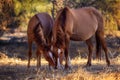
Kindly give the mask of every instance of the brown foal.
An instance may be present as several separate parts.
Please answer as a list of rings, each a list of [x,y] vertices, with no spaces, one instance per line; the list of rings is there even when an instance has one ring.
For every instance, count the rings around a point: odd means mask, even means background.
[[[53,56],[50,50],[50,47],[52,35],[53,19],[52,20],[51,16],[46,13],[41,13],[34,15],[30,20],[28,26],[27,32],[28,40],[29,51],[28,52],[28,69],[30,66],[30,61],[32,54],[32,43],[35,42],[37,46],[36,57],[37,55],[37,69],[40,65],[41,67],[41,53],[43,53],[43,55],[45,58],[49,63],[49,65],[54,66],[55,66],[55,63],[53,59]]]

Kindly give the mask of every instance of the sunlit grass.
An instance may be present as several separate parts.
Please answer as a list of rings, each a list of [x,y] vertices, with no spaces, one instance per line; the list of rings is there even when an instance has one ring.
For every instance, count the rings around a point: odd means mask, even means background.
[[[21,74],[27,73],[25,76],[25,79],[28,80],[32,78],[34,80],[120,80],[120,73],[120,69],[118,66],[117,70],[119,70],[119,71],[114,71],[114,67],[107,67],[106,64],[105,60],[97,61],[99,60],[92,60],[92,64],[94,64],[90,67],[85,67],[87,60],[88,59],[82,59],[78,57],[71,60],[71,64],[72,68],[71,70],[49,70],[47,61],[46,60],[42,58],[41,63],[42,61],[41,65],[42,63],[42,69],[41,69],[37,71],[36,70],[36,61],[37,60],[33,59],[31,61],[31,66],[35,66],[31,69],[30,68],[30,71],[26,71],[27,67],[27,60],[23,60],[16,58],[11,58],[5,57],[7,58],[0,59],[0,65],[3,66],[3,65],[11,67],[9,66],[16,66],[16,68],[19,68],[19,66],[24,66],[26,72],[24,72]],[[112,66],[119,65],[120,67],[120,59],[113,59],[112,61],[111,59],[112,65]],[[28,74],[28,72],[29,72],[31,73]],[[31,70],[33,69],[35,69],[35,70]],[[64,61],[63,64],[65,63]],[[20,70],[22,70],[21,68]]]
[[[27,62],[29,61],[25,60],[22,60],[18,58],[7,58],[9,57],[1,59],[0,58],[0,63],[3,65],[18,65],[16,64],[21,65],[27,66]],[[36,60],[35,59],[31,59],[31,63],[30,61],[31,65],[32,66],[36,66]],[[42,59],[42,64],[48,64],[48,62],[46,60]]]

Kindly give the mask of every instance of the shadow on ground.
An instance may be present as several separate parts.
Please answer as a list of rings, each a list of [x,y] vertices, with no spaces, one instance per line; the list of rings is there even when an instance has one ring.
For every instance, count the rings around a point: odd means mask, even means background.
[[[96,74],[107,73],[116,72],[120,73],[120,64],[118,64],[110,63],[113,64],[109,67],[106,66],[106,64],[99,64],[101,63],[94,64],[90,67],[85,67],[86,62],[84,63],[76,64],[72,63],[72,69],[70,70],[52,70],[54,71],[49,70],[48,65],[42,65],[40,71],[36,71],[36,66],[32,66],[29,70],[27,69],[26,65],[18,65],[20,64],[14,65],[8,65],[10,64],[4,65],[0,64],[0,80],[16,80],[21,80],[25,79],[28,80],[32,80],[37,79],[44,80],[48,78],[53,79],[55,78],[60,79],[62,77],[67,76],[67,75],[76,73],[79,69],[80,70],[84,72],[84,71],[91,74]],[[14,35],[10,34],[3,35],[3,38],[0,38],[0,53],[5,54],[10,58],[17,58],[23,60],[27,60],[27,55],[28,47],[27,42],[26,33],[20,34],[22,33],[18,33],[16,37],[15,33]],[[85,43],[86,42],[77,42],[71,41],[70,46],[69,53],[70,51],[70,56],[73,60],[74,59],[79,57],[83,59],[87,59],[88,51],[87,52],[87,47]],[[109,57],[113,60],[118,58],[119,60],[120,58],[120,38],[118,37],[116,38],[111,36],[107,36],[106,38],[107,44],[109,51]],[[35,53],[35,49],[36,47],[33,43],[33,53]],[[94,49],[93,56],[94,58],[95,56],[95,51]],[[35,57],[35,54],[33,54],[33,57]],[[95,43],[94,39],[93,42],[94,43]],[[104,55],[105,54],[101,55],[104,56]],[[103,58],[104,60],[104,57]]]

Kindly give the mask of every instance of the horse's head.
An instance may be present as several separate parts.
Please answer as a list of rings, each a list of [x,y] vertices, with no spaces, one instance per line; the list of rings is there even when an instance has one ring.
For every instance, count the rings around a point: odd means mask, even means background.
[[[50,65],[50,66],[55,67],[55,62],[53,54],[50,47],[51,46],[45,45],[43,51],[43,55]]]
[[[56,62],[55,67],[56,68],[62,69],[60,68],[62,68],[62,64],[64,57],[64,48],[60,47],[62,48],[58,48],[57,46],[53,45],[51,48],[53,55],[53,56],[55,60],[55,64]]]
[[[53,49],[52,50],[55,57],[55,60],[57,64],[56,63],[56,67],[60,67],[62,63],[64,57],[64,53],[66,45],[66,32],[68,32],[64,29],[66,29],[66,22],[67,16],[66,16],[68,9],[69,8],[64,8],[66,9],[62,9],[59,11],[58,12],[56,16],[55,22],[54,22],[52,34],[53,34],[53,41],[51,42],[53,42],[52,46],[53,44]]]
[[[58,30],[57,33],[56,38],[53,39],[53,43],[51,49],[55,58],[56,64],[56,68],[61,68],[62,62],[64,57],[65,43],[64,34],[65,33],[61,32],[61,30]]]
[[[48,46],[47,44],[45,47],[44,45],[43,54],[43,55],[48,62],[49,62],[50,66],[61,69],[62,67],[62,62],[64,58],[64,48],[60,47],[62,48],[59,48],[55,45],[50,45]]]

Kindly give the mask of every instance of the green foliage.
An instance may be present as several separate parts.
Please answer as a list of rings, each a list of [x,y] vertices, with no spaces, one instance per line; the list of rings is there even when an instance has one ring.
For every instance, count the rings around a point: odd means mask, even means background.
[[[50,14],[51,14],[52,4],[47,0],[14,0],[14,7],[15,5],[14,9],[17,17],[19,18],[20,22],[20,28],[22,29],[26,29],[27,27],[28,22],[31,17],[32,16],[37,13],[42,12],[46,12]]]
[[[119,16],[120,12],[120,9],[118,9],[120,5],[119,6],[120,2],[119,0],[116,0],[56,0],[56,2],[56,6],[58,6],[54,8],[58,8],[57,7],[60,8],[58,7],[62,5],[66,5],[68,6],[77,8],[80,7],[92,6],[95,7],[101,11],[105,18],[104,17],[105,21],[105,27],[106,25],[105,29],[108,30],[110,29],[117,30],[120,24]],[[29,21],[30,17],[39,12],[49,12],[47,13],[51,14],[52,7],[52,3],[51,0],[13,0],[15,4],[13,5],[16,7],[14,7],[16,15],[20,19],[21,23],[20,22],[20,27],[26,27],[28,23],[27,22]],[[65,2],[63,3],[62,1],[63,1]],[[55,1],[55,0],[52,0],[54,1]],[[54,13],[53,15],[55,15]]]
[[[46,1],[48,0],[43,1],[45,0],[14,0],[15,5],[14,3],[15,7],[15,9],[16,15],[25,14],[32,13],[30,14],[35,13],[33,14],[40,12],[49,12],[49,11],[52,7],[50,3],[48,2]]]
[[[119,19],[120,11],[120,7],[119,9],[120,5],[120,0],[67,0],[66,5],[67,3],[67,6],[78,8],[78,7],[82,7],[91,6],[95,7],[100,10],[105,18],[105,22],[106,30],[107,30],[111,29],[116,30],[119,28],[120,30],[120,17]]]
[[[105,19],[106,17],[105,22],[105,30],[107,31],[118,30],[118,27],[116,22],[112,15],[106,15]]]
[[[20,29],[24,29],[26,30],[28,23],[28,22],[31,17],[32,16],[37,13],[42,12],[46,12],[50,14],[51,16],[51,11],[55,11],[53,10],[52,9],[53,5],[52,4],[52,0],[2,0],[0,2],[0,30],[6,28],[11,28],[9,27],[16,28],[19,26]],[[64,7],[64,5],[76,8],[80,7],[91,6],[95,7],[101,11],[104,16],[105,20],[105,27],[106,25],[105,29],[107,30],[108,29],[112,29],[116,30],[119,25],[120,28],[120,7],[119,9],[120,4],[120,0],[60,0],[55,1],[58,3],[55,3],[60,5],[58,7],[62,5],[62,3]],[[52,16],[54,15],[56,14],[52,14]],[[63,1],[65,2],[63,3],[62,1]],[[53,0],[54,1],[56,0]]]
[[[14,7],[13,2],[12,0],[7,1],[9,0],[1,0],[0,3],[0,33],[5,30],[7,30],[5,29],[9,27],[9,28],[13,27],[14,28],[18,26],[19,25],[17,25],[19,21],[13,17],[15,17]],[[16,26],[15,27],[15,25],[16,25]]]

